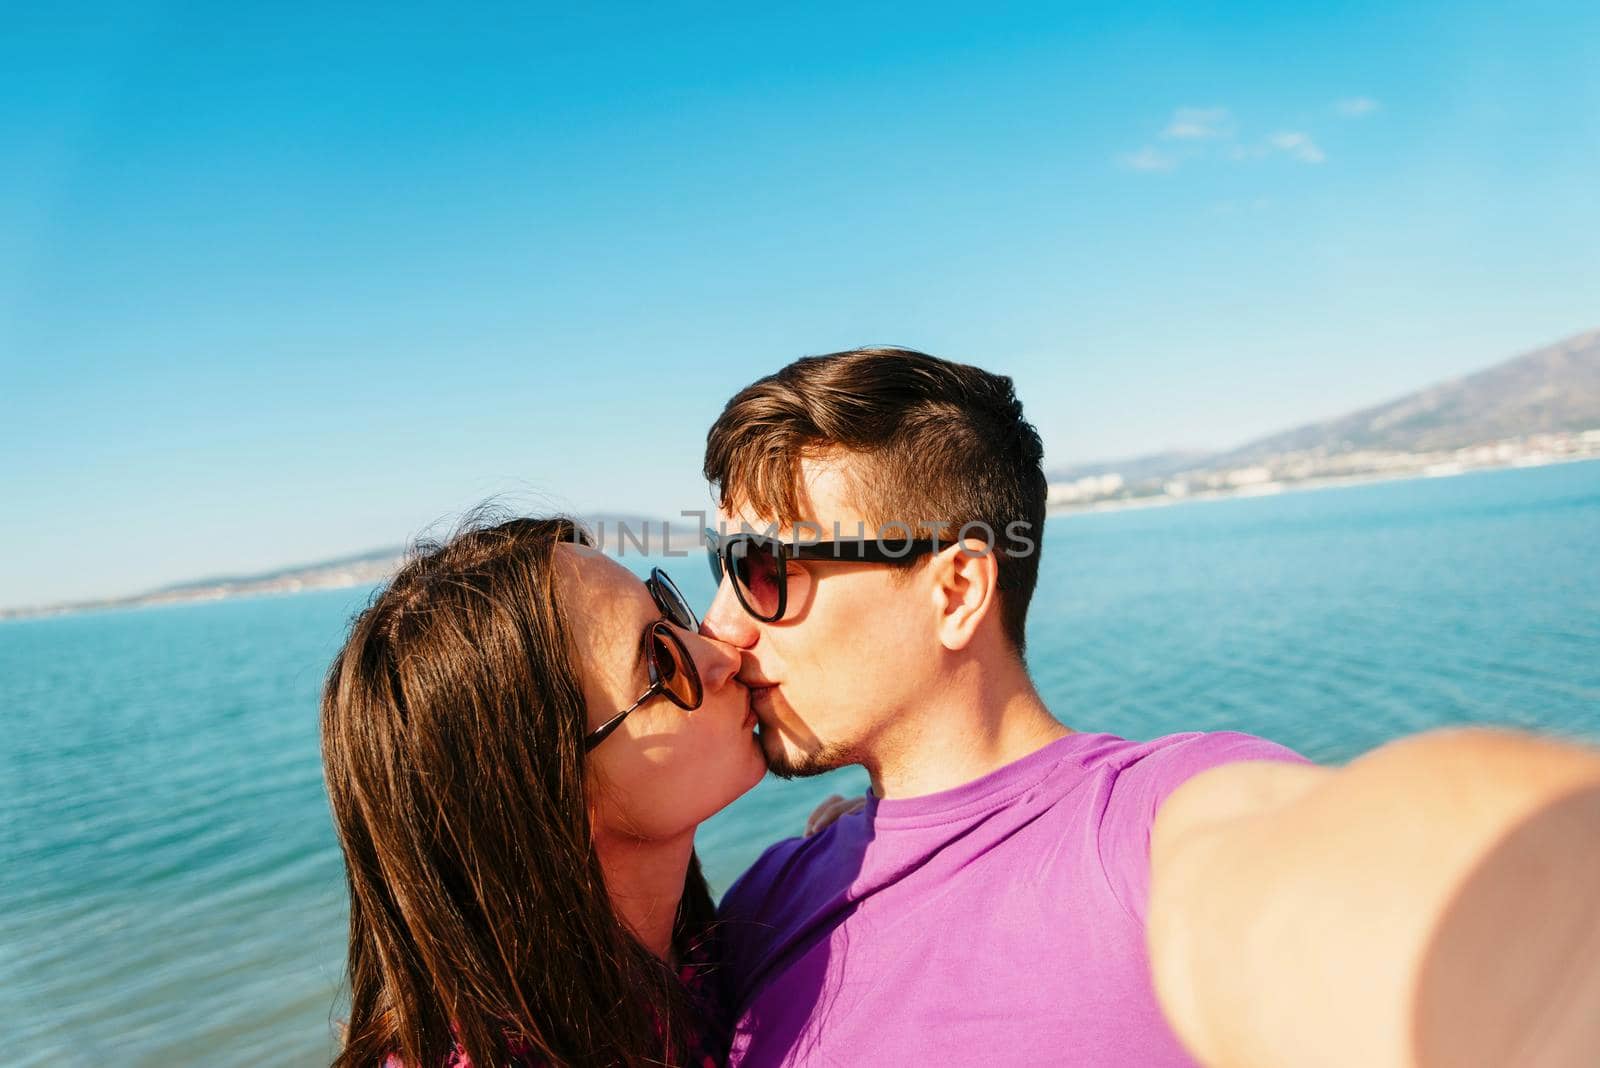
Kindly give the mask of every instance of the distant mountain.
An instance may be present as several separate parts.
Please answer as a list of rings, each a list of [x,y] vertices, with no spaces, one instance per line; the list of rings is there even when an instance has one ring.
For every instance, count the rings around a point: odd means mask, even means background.
[[[1051,473],[1052,483],[1117,473],[1130,485],[1191,473],[1237,469],[1295,458],[1302,463],[1357,454],[1439,454],[1494,442],[1545,434],[1572,434],[1600,428],[1600,330],[1593,330],[1513,358],[1482,371],[1446,381],[1355,413],[1290,429],[1215,453],[1162,453],[1123,462],[1076,465]]]
[[[0,609],[0,621],[80,612],[212,600],[264,594],[290,593],[316,589],[332,589],[386,581],[404,561],[406,550],[397,546],[317,562],[256,573],[188,580],[130,596],[24,608]],[[659,552],[664,545],[663,520],[618,513],[606,513],[580,517],[602,549],[612,552],[640,552]],[[680,521],[670,524],[671,547],[681,550],[696,545],[699,533]]]
[[[390,547],[305,565],[292,566],[254,574],[216,576],[166,585],[136,597],[151,598],[188,593],[199,590],[229,589],[285,582],[303,581],[313,573],[365,571],[375,569],[386,572],[397,566],[405,551],[399,547]]]
[[[1600,330],[1594,330],[1505,361],[1481,372],[1453,379],[1356,413],[1265,437],[1212,459],[1216,465],[1243,465],[1277,454],[1322,450],[1329,454],[1362,450],[1436,452],[1532,434],[1579,431],[1600,427]]]
[[[1180,471],[1191,469],[1207,462],[1215,453],[1199,450],[1173,450],[1126,459],[1086,463],[1058,470],[1047,475],[1050,481],[1054,482],[1108,475],[1119,475],[1130,483],[1163,478]]]

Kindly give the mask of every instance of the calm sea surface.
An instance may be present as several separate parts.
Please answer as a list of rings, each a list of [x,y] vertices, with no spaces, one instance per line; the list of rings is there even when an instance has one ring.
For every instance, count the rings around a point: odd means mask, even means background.
[[[344,935],[340,865],[321,788],[316,703],[322,672],[367,589],[0,624],[0,1059],[9,1064],[313,1065],[327,1062]],[[1493,721],[1600,739],[1600,462],[1052,519],[1030,631],[1032,669],[1047,700],[1067,724],[1143,738],[1178,730],[1232,728],[1268,735],[1323,761],[1340,761],[1397,735],[1443,724]],[[774,837],[795,832],[820,795],[864,787],[859,771],[801,783],[766,782],[702,829],[700,851],[719,891]],[[698,558],[669,562],[691,599],[704,607],[712,584]]]

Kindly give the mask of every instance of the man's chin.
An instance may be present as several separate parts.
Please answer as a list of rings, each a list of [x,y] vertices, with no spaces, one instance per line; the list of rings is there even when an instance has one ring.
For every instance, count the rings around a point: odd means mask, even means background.
[[[812,751],[797,751],[788,744],[782,733],[763,724],[758,733],[769,773],[786,780],[816,776],[855,762],[839,748],[819,743]]]

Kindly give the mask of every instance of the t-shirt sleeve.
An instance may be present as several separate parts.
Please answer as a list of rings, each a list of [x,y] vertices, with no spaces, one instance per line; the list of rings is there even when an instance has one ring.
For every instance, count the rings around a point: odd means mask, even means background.
[[[1138,747],[1114,778],[1099,829],[1099,853],[1109,884],[1127,911],[1142,925],[1146,919],[1150,880],[1150,839],[1155,816],[1165,799],[1192,776],[1220,766],[1241,761],[1270,761],[1308,763],[1305,758],[1283,746],[1258,737],[1236,732],[1211,732],[1169,736]]]

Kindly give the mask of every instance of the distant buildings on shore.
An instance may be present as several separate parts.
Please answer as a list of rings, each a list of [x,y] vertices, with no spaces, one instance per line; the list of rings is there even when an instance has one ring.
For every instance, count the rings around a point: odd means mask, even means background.
[[[1392,451],[1368,449],[1336,452],[1321,448],[1299,452],[1288,452],[1238,467],[1201,467],[1168,475],[1131,480],[1116,472],[1106,472],[1050,483],[1048,505],[1052,512],[1167,503],[1190,498],[1257,495],[1338,483],[1414,477],[1442,477],[1480,469],[1539,465],[1600,457],[1600,428],[1583,431],[1540,433],[1431,452]]]

